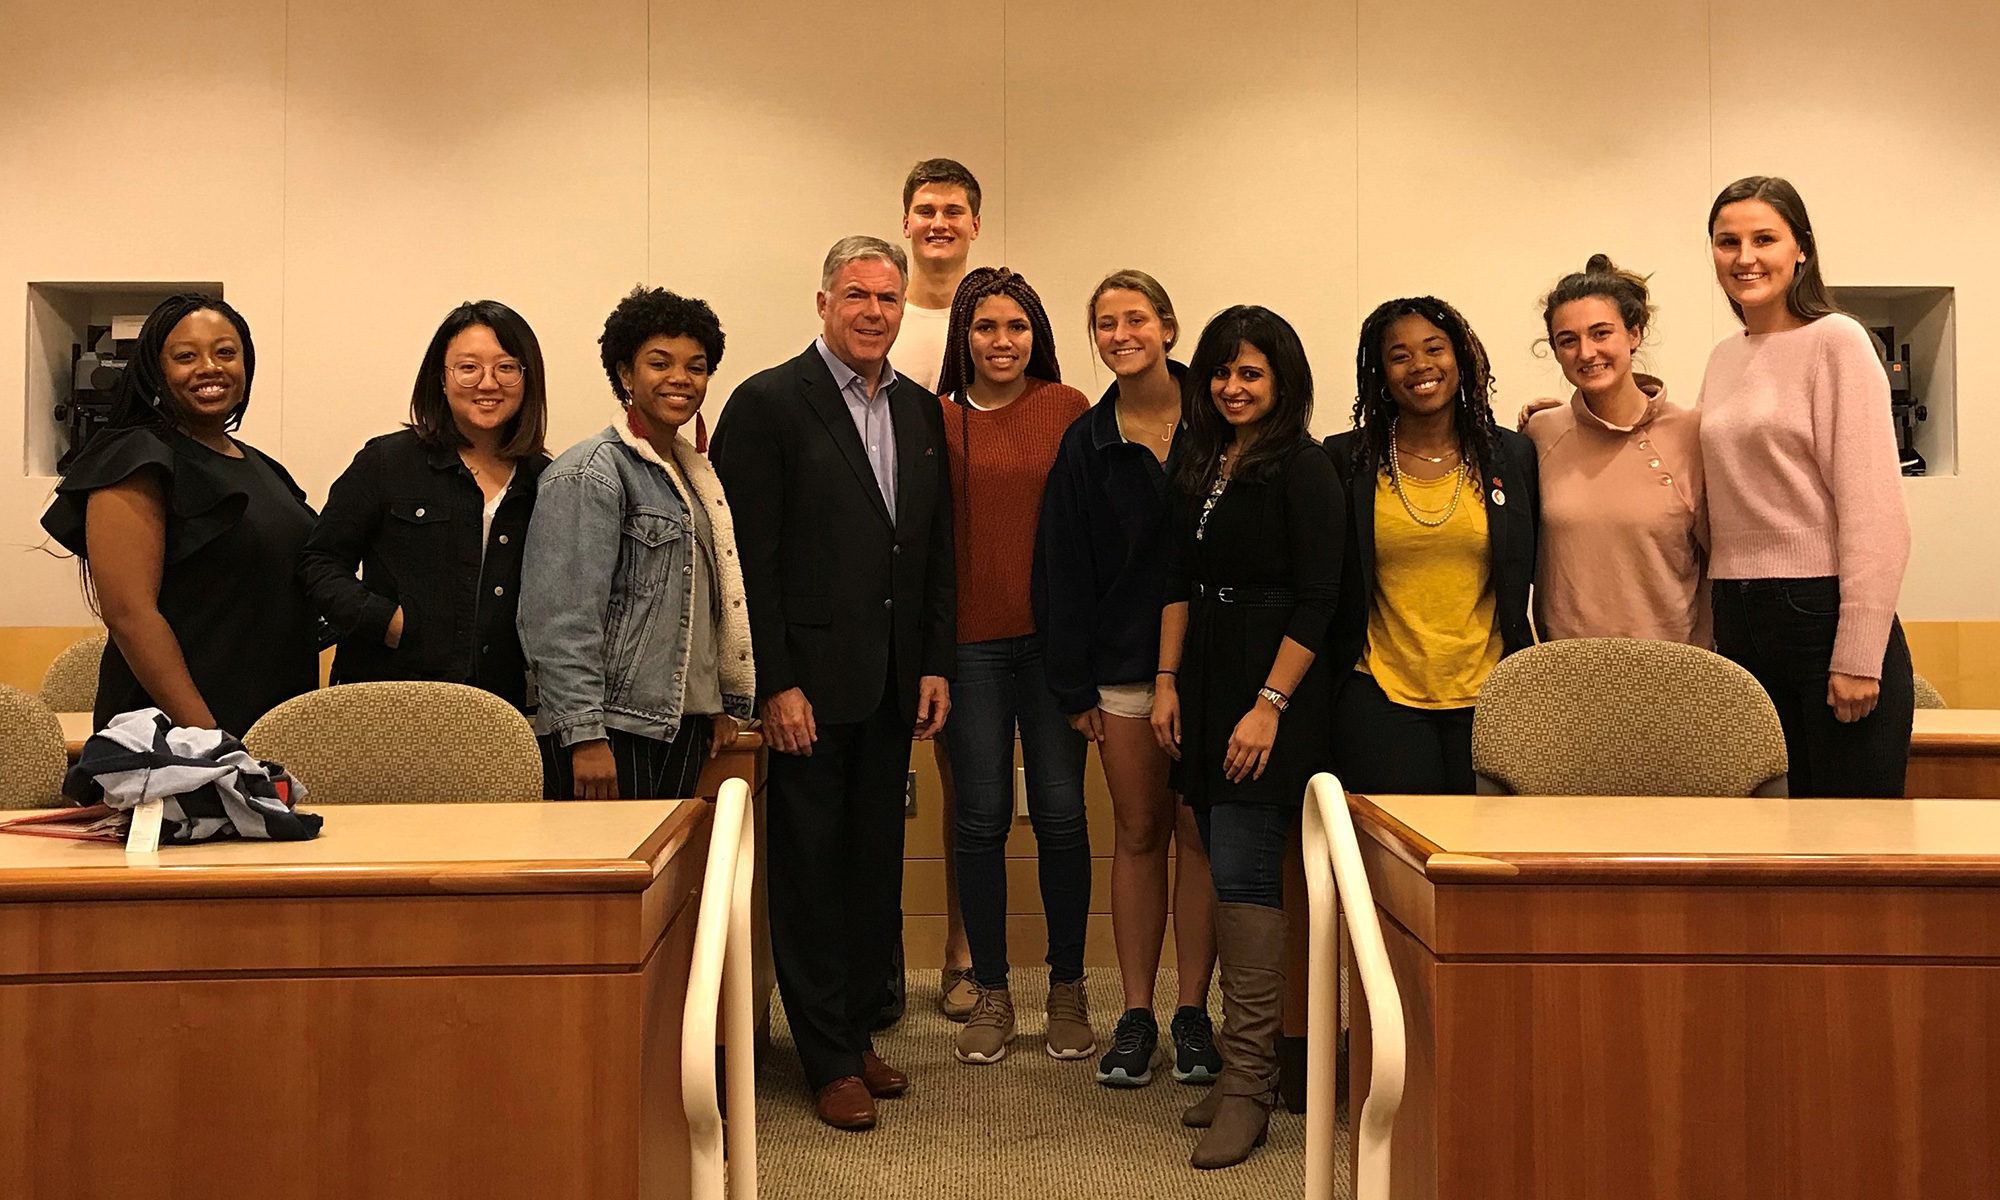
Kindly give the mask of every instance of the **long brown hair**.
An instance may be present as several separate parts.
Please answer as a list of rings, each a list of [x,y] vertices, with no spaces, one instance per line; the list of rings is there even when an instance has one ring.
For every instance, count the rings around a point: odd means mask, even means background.
[[[1708,219],[1708,233],[1712,240],[1719,213],[1726,205],[1748,200],[1759,200],[1769,205],[1786,223],[1805,257],[1805,261],[1797,265],[1785,296],[1786,306],[1791,315],[1805,323],[1841,311],[1832,299],[1822,275],[1816,239],[1803,200],[1792,184],[1782,177],[1752,176],[1737,180],[1723,189],[1712,204]],[[1728,301],[1739,320],[1743,320],[1743,309],[1732,297]]]

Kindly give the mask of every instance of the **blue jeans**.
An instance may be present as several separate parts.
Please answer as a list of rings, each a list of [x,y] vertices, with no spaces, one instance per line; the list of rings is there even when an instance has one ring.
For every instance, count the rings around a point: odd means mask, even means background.
[[[956,793],[956,858],[959,901],[977,982],[988,989],[1008,986],[1006,847],[1014,810],[1014,736],[1018,727],[1027,776],[1028,808],[1037,843],[1040,886],[1048,931],[1048,962],[1053,980],[1081,979],[1090,889],[1091,863],[1083,784],[1087,743],[1063,716],[1045,682],[1040,639],[1032,635],[960,645],[944,736]]]
[[[1296,808],[1235,803],[1194,809],[1197,826],[1208,851],[1217,903],[1252,904],[1282,909],[1284,857],[1291,829],[1301,821],[1301,811]]]

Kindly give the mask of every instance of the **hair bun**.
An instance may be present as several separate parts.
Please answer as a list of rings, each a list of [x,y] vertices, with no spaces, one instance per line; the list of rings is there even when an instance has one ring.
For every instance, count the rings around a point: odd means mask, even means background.
[[[1586,273],[1600,273],[1613,274],[1618,273],[1616,266],[1607,254],[1599,253],[1591,255],[1584,268]]]

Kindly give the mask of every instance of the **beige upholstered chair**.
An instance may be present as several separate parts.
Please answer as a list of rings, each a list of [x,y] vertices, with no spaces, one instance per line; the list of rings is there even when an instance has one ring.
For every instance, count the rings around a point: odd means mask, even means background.
[[[108,633],[101,632],[73,643],[62,651],[46,671],[39,689],[41,701],[55,712],[89,712],[94,709],[101,661],[108,641]]]
[[[1943,697],[1934,686],[1920,674],[1913,674],[1915,697],[1915,708],[1920,709],[1944,709],[1949,707]]]
[[[1472,750],[1480,791],[1546,795],[1608,795],[1785,796],[1787,757],[1781,725],[1766,692],[1746,670],[1712,652],[1676,643],[1623,639],[1573,639],[1537,645],[1504,659],[1483,686],[1475,711]]]
[[[68,765],[66,743],[56,714],[32,694],[7,685],[0,685],[0,808],[56,808],[70,803],[61,796],[61,787]]]
[[[310,692],[282,703],[257,721],[242,739],[254,756],[281,764],[307,786],[306,804],[528,801],[542,799],[542,769],[537,743],[528,721],[507,702],[490,693],[465,685],[430,682],[382,682],[341,685]]]

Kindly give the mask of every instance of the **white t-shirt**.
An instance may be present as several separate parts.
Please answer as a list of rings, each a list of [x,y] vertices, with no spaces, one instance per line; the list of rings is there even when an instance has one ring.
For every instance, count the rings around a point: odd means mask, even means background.
[[[910,379],[934,393],[938,390],[949,324],[950,310],[922,308],[906,304],[901,328],[889,358],[898,374]]]
[[[484,503],[482,509],[481,563],[482,569],[487,547],[491,540],[493,524],[498,511],[509,490],[516,470],[510,470],[508,484],[498,493]]]

